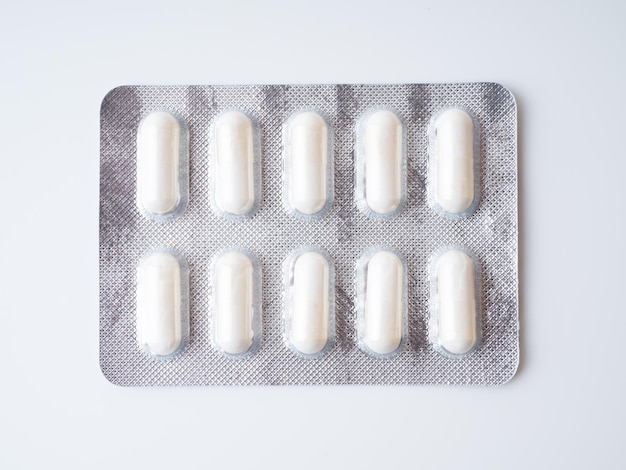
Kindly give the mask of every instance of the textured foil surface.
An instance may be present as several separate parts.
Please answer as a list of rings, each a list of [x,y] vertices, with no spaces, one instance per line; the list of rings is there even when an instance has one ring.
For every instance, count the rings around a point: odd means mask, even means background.
[[[519,361],[517,181],[517,121],[515,100],[508,90],[495,83],[460,84],[195,86],[125,86],[114,89],[103,99],[101,113],[100,238],[100,366],[107,380],[123,386],[189,385],[378,384],[452,384],[491,385],[504,383],[514,375]],[[140,350],[136,338],[136,268],[142,256],[156,247],[172,247],[189,262],[190,336],[186,350],[171,361],[156,361]],[[479,260],[482,341],[476,352],[462,359],[449,359],[437,353],[428,339],[429,261],[434,252],[447,245],[467,247]],[[151,221],[139,212],[136,203],[136,145],[138,124],[147,113],[160,109],[170,110],[185,121],[189,129],[189,204],[183,215],[166,222]],[[464,107],[477,118],[480,140],[480,198],[475,212],[467,218],[453,221],[438,216],[427,204],[428,129],[432,116],[448,107]],[[335,268],[335,342],[326,355],[313,360],[299,358],[285,345],[283,317],[283,263],[290,253],[302,246],[319,247],[332,257]],[[230,247],[243,247],[258,256],[262,269],[263,335],[259,349],[249,357],[237,361],[223,356],[211,346],[211,285],[210,264],[214,254]],[[389,359],[376,359],[358,348],[356,328],[356,262],[372,246],[390,246],[402,254],[407,263],[408,341],[403,351]],[[355,198],[355,132],[361,115],[375,108],[393,109],[404,123],[406,135],[406,202],[399,215],[385,220],[372,220],[359,212]],[[286,212],[282,202],[283,148],[283,123],[297,110],[317,110],[330,120],[333,143],[334,173],[334,201],[328,213],[317,220],[301,220]],[[241,110],[253,117],[260,128],[262,198],[257,213],[249,219],[227,220],[212,211],[211,125],[216,117],[226,110]]]

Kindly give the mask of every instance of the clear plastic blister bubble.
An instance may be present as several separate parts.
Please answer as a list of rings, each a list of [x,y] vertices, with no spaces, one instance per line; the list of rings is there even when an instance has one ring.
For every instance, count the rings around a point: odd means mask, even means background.
[[[182,353],[188,343],[189,335],[189,268],[185,259],[174,249],[163,247],[151,251],[142,257],[137,267],[136,296],[136,327],[137,341],[141,349],[152,358],[159,360],[169,360]]]
[[[210,201],[214,212],[225,219],[236,220],[252,217],[258,209],[261,199],[261,149],[260,132],[257,122],[246,113],[235,110],[225,110],[215,120],[210,131],[211,149],[211,159],[210,163],[212,178]]]
[[[324,116],[315,110],[301,110],[289,116],[283,127],[283,156],[284,160],[283,187],[283,200],[286,210],[294,216],[303,220],[314,220],[323,217],[332,206],[334,189],[333,172],[334,165],[333,140],[333,130]]]
[[[285,342],[292,352],[299,357],[307,359],[314,359],[322,357],[333,346],[335,334],[335,278],[334,263],[327,253],[316,247],[301,247],[292,252],[284,262],[284,306]]]
[[[137,201],[137,207],[146,217],[159,222],[168,221],[181,215],[187,207],[189,195],[189,178],[188,174],[189,158],[189,132],[185,121],[168,110],[156,109],[146,114],[139,125],[137,133],[137,183],[136,187]]]
[[[479,347],[481,338],[481,299],[480,266],[474,254],[466,248],[453,246],[443,248],[437,251],[430,261],[430,293],[429,304],[430,320],[429,324],[430,340],[436,350],[446,357],[457,359],[465,357],[473,352]]]
[[[463,108],[453,107],[441,110],[431,119],[429,129],[429,156],[427,190],[429,203],[433,210],[441,216],[451,220],[456,220],[470,216],[475,210],[480,198],[480,146],[479,125],[471,112]]]
[[[360,117],[356,130],[356,204],[363,214],[375,220],[384,220],[395,216],[402,211],[406,196],[406,132],[404,124],[396,112],[388,109],[370,109]]]
[[[226,357],[231,358],[245,358],[254,354],[261,344],[262,332],[262,297],[261,288],[262,280],[261,267],[257,257],[245,249],[234,248],[221,251],[214,258],[211,264],[211,319],[212,343],[214,348]]]
[[[371,356],[378,358],[390,358],[401,352],[406,346],[408,334],[407,279],[406,263],[403,256],[396,250],[389,247],[375,247],[367,250],[358,260],[356,270],[357,298],[357,327],[359,347]]]

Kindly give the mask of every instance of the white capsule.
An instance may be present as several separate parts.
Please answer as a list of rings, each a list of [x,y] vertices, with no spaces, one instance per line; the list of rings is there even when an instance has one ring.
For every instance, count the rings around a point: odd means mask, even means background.
[[[246,353],[252,345],[254,337],[253,323],[254,307],[254,266],[251,260],[246,254],[236,251],[222,253],[217,259],[214,266],[214,340],[217,348],[229,355],[240,355]]]
[[[183,331],[182,322],[184,313],[182,304],[181,267],[178,259],[169,252],[154,252],[144,258],[138,266],[137,277],[137,336],[139,345],[153,355],[163,357],[171,355],[177,351],[181,345],[183,337]]]
[[[238,111],[229,111],[224,113],[216,120],[214,133],[215,137],[215,196],[215,203],[219,211],[234,215],[248,215],[253,208],[255,202],[254,147],[254,124],[248,116]]]
[[[330,288],[329,269],[329,264],[325,257],[318,253],[312,251],[300,254],[294,263],[293,270],[292,285],[290,291],[290,330],[288,334],[288,340],[295,349],[304,355],[312,355],[320,352],[325,348],[329,340],[330,306],[329,292]]]
[[[436,118],[434,131],[435,135],[435,153],[432,159],[432,169],[436,175],[433,182],[435,186],[433,196],[435,205],[439,206],[444,212],[454,215],[462,214],[469,210],[475,198],[474,165],[474,142],[475,136],[473,119],[465,110],[453,108],[445,111]]]
[[[364,168],[364,196],[367,207],[376,214],[387,215],[397,211],[402,201],[404,184],[402,171],[403,159],[403,129],[401,121],[393,112],[386,110],[380,110],[366,115],[362,130],[362,164]]]
[[[149,114],[140,123],[137,140],[137,195],[139,207],[151,215],[164,216],[175,212],[181,199],[180,174],[180,167],[181,157],[180,152],[181,126],[177,118],[165,111],[157,111]]]
[[[403,305],[403,281],[404,273],[402,262],[396,254],[388,251],[379,251],[370,257],[366,269],[364,320],[364,334],[363,341],[367,348],[376,354],[385,355],[395,352],[399,347],[402,341]]]
[[[305,215],[316,215],[325,208],[329,199],[329,181],[332,176],[330,174],[328,125],[325,119],[316,112],[307,111],[298,113],[289,120],[286,127],[285,154],[287,168],[289,172],[287,179],[288,205],[296,211]]]
[[[476,345],[478,336],[477,331],[475,268],[472,258],[462,251],[454,249],[445,252],[437,260],[435,270],[437,288],[438,344],[447,352],[454,355],[462,355],[471,351]]]

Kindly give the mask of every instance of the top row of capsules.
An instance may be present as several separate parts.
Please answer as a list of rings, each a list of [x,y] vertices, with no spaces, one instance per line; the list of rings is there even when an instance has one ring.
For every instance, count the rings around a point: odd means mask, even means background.
[[[189,196],[189,131],[183,120],[167,111],[156,111],[147,115],[140,123],[137,140],[137,204],[142,213],[154,220],[163,221],[177,217],[185,211]],[[428,201],[433,210],[442,217],[454,220],[470,216],[478,202],[478,130],[475,117],[462,108],[446,108],[434,116],[429,127]],[[364,114],[356,127],[356,204],[363,214],[374,220],[383,220],[401,213],[406,199],[406,129],[399,117],[388,109],[375,109]],[[291,116],[283,125],[283,204],[292,215],[305,220],[313,220],[324,216],[332,205],[334,191],[333,184],[332,132],[328,120],[315,111],[301,111]],[[212,127],[212,187],[211,206],[218,215],[228,219],[249,218],[257,211],[261,198],[261,142],[259,125],[246,114],[238,111],[227,111],[218,116]]]

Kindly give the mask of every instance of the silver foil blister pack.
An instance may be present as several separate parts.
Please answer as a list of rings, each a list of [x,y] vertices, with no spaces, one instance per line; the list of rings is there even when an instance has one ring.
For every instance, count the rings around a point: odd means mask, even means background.
[[[126,386],[188,385],[386,384],[500,385],[514,376],[519,360],[518,291],[517,147],[516,103],[510,91],[495,83],[460,84],[161,86],[123,86],[110,91],[101,104],[100,236],[100,366],[107,380]],[[234,312],[246,310],[244,343],[231,341],[227,292]],[[176,156],[174,173],[145,169],[163,149]],[[301,321],[298,312],[325,301],[324,322]],[[455,182],[465,173],[474,179],[461,183],[469,194],[448,198],[446,174]],[[219,162],[219,153],[247,153],[246,164]],[[316,282],[296,280],[299,270],[311,267],[321,273]],[[393,167],[375,162],[387,147],[394,148]],[[233,194],[237,171],[248,175],[245,189]],[[299,158],[311,150],[322,159],[318,168]],[[232,266],[239,268],[244,288],[232,289]],[[171,324],[171,335],[160,342],[147,339]],[[243,118],[247,135],[233,141],[234,130]],[[306,341],[308,327],[315,328],[321,341]],[[465,137],[466,157],[453,147]],[[454,337],[454,328],[472,333],[467,338]],[[153,312],[171,312],[155,323]],[[307,191],[319,193],[319,197],[302,200]],[[464,137],[454,129],[469,128]],[[385,334],[371,336],[377,327]],[[471,307],[471,315],[457,315]],[[160,289],[164,282],[176,288]],[[311,147],[312,136],[320,141]]]

